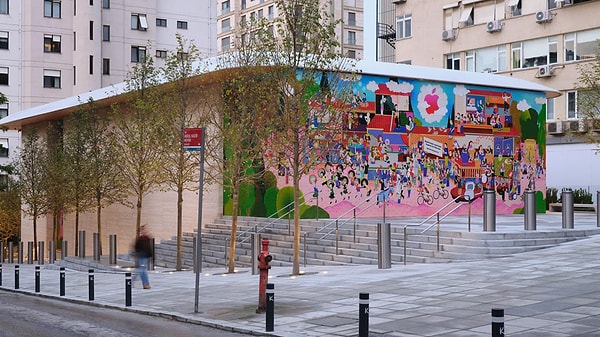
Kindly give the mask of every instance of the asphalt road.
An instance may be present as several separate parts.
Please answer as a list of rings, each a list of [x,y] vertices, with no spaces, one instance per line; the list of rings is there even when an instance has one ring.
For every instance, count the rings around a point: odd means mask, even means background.
[[[236,337],[251,336],[205,326],[181,322],[114,309],[76,304],[59,300],[3,291],[0,290],[0,336],[5,337],[50,337],[100,336],[105,337],[136,337],[163,336],[176,337],[180,336],[225,337]]]

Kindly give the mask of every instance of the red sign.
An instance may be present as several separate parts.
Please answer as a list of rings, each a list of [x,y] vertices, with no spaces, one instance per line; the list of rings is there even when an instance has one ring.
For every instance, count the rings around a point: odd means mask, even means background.
[[[184,131],[184,141],[183,146],[184,150],[200,150],[202,147],[203,128],[185,128]]]

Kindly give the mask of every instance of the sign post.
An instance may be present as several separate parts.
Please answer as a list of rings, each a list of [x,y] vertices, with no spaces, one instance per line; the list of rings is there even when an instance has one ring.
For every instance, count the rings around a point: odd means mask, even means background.
[[[187,151],[201,151],[199,179],[199,188],[198,211],[197,233],[195,257],[196,268],[195,269],[195,299],[194,312],[198,314],[199,290],[199,285],[202,262],[202,244],[201,239],[202,215],[203,193],[204,165],[204,128],[186,128],[184,131],[184,140],[183,149]]]

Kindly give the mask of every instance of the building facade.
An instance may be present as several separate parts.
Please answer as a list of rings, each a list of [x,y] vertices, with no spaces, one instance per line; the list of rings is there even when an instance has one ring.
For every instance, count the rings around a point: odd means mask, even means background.
[[[203,56],[213,56],[216,51],[216,1],[191,2],[184,0],[159,1],[155,0],[41,0],[37,1],[19,0],[0,0],[0,91],[8,97],[8,103],[0,106],[0,118],[36,106],[116,84],[122,82],[133,65],[149,52],[156,56],[158,67],[169,51],[177,47],[176,33],[194,42]],[[0,132],[0,164],[6,164],[15,157],[20,142],[20,133],[15,131]]]
[[[594,61],[599,52],[597,41],[600,37],[600,22],[597,18],[600,2],[596,0],[473,0],[452,1],[444,0],[414,1],[410,0],[395,0],[395,21],[396,38],[394,42],[396,62],[474,72],[486,72],[523,79],[548,86],[560,91],[562,96],[548,100],[546,113],[549,153],[547,160],[548,174],[548,187],[582,187],[590,189],[600,187],[590,179],[570,173],[577,162],[566,163],[560,159],[559,152],[550,150],[553,145],[561,145],[560,149],[580,153],[582,161],[587,162],[594,153],[594,148],[586,145],[578,134],[587,131],[587,127],[581,120],[581,114],[578,110],[576,84],[580,66]],[[594,163],[590,168],[600,165],[598,157],[592,159]]]
[[[235,42],[239,27],[250,24],[264,18],[271,21],[279,15],[275,0],[219,0],[217,22],[217,47],[219,53],[229,52],[235,48]],[[342,20],[343,23],[337,27],[336,33],[339,39],[342,54],[352,58],[363,59],[363,28],[364,24],[363,15],[363,0],[335,0],[328,6],[334,20]]]

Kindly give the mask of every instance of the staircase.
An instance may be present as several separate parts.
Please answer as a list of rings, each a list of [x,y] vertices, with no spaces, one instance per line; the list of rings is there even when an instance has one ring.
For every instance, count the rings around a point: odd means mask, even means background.
[[[478,260],[505,256],[549,247],[600,233],[600,229],[577,229],[548,231],[490,232],[472,232],[442,229],[449,226],[441,225],[438,251],[437,237],[435,228],[422,233],[426,226],[406,226],[406,263],[421,263],[450,262],[460,260]],[[338,231],[339,239],[336,253],[335,232],[323,237],[331,227],[321,233],[316,233],[330,220],[301,220],[301,236],[300,258],[301,264],[314,265],[378,264],[377,224],[365,222],[357,223],[355,234],[351,223],[344,224]],[[206,225],[202,233],[203,267],[226,267],[228,259],[231,220],[228,216]],[[273,257],[272,266],[291,266],[293,257],[293,222],[288,226],[288,220],[281,220],[272,224],[261,232],[261,236],[269,239],[269,251]],[[170,240],[163,240],[155,247],[156,266],[174,268],[176,260],[176,238]],[[391,224],[391,247],[392,263],[404,263],[404,226]],[[252,239],[244,237],[237,240],[235,262],[236,268],[251,267],[254,257],[252,251]],[[185,233],[183,237],[183,267],[190,270],[193,266],[193,250],[194,233]],[[243,233],[263,226],[264,218],[240,217],[238,221],[238,233]]]

